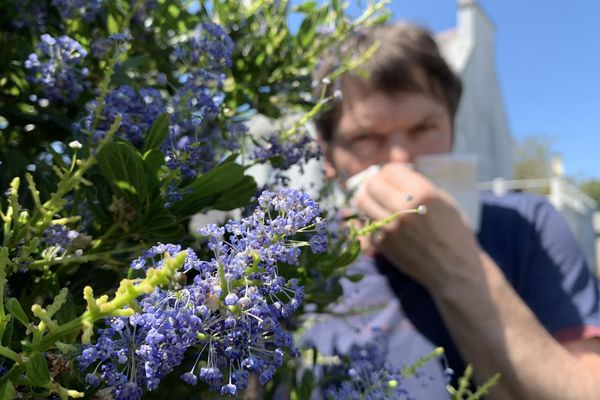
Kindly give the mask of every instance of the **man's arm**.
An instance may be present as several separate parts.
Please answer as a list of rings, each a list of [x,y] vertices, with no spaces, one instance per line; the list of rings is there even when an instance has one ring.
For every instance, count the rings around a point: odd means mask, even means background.
[[[562,345],[571,353],[583,364],[591,371],[593,371],[596,375],[600,376],[600,337],[590,337],[566,342],[562,342]]]
[[[479,382],[497,372],[503,373],[500,383],[493,391],[495,399],[590,399],[600,396],[600,375],[595,367],[600,359],[598,348],[590,345],[588,341],[561,345],[543,328],[531,311],[514,291],[494,261],[480,249],[473,234],[461,217],[452,199],[432,186],[430,182],[415,172],[400,165],[389,164],[385,166],[380,174],[370,179],[358,195],[357,204],[372,219],[385,218],[401,208],[426,205],[429,212],[424,216],[406,214],[384,227],[384,235],[374,244],[391,262],[428,288],[458,348],[465,359],[474,365]],[[412,200],[406,203],[406,195],[412,195]]]
[[[493,261],[482,252],[479,258],[481,273],[466,277],[459,282],[449,282],[442,287],[432,291],[432,295],[461,354],[474,365],[478,380],[482,381],[496,372],[502,372],[500,384],[492,392],[495,399],[591,399],[600,396],[600,374],[597,368],[600,356],[596,349],[583,349],[575,355],[557,341],[542,327],[533,314],[513,290]]]

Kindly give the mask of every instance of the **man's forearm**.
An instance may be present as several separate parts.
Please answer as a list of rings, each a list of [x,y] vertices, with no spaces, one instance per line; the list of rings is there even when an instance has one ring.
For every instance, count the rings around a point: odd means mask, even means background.
[[[591,399],[600,394],[600,379],[583,367],[576,358],[559,344],[541,325],[530,310],[512,289],[497,266],[487,255],[482,253],[480,257],[481,268],[469,269],[478,273],[466,275],[459,274],[430,290],[448,328],[463,357],[474,366],[476,377],[481,382],[499,371],[502,375],[500,383],[492,392],[494,399],[542,399],[546,400]]]

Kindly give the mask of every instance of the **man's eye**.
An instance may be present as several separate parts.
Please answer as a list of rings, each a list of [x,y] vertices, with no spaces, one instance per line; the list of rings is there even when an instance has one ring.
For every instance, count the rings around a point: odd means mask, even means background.
[[[377,145],[381,144],[384,140],[384,137],[380,135],[362,135],[364,136],[359,136],[353,139],[352,142],[353,146],[357,146],[366,145],[370,146]]]
[[[420,124],[411,129],[410,132],[411,134],[416,135],[430,131],[436,128],[438,126],[433,122],[430,122],[426,123]]]

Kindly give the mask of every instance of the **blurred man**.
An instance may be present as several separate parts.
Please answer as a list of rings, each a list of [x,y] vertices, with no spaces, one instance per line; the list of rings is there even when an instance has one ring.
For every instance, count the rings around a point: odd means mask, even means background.
[[[483,195],[481,201],[481,225],[476,235],[468,225],[452,198],[410,167],[418,156],[450,152],[453,141],[453,122],[461,93],[461,82],[442,58],[430,32],[412,25],[394,25],[363,30],[336,52],[326,58],[315,75],[320,83],[348,56],[361,54],[377,41],[381,47],[361,68],[368,76],[348,73],[326,87],[328,95],[336,88],[343,95],[315,121],[324,148],[327,176],[344,180],[375,164],[382,165],[381,171],[367,180],[356,195],[356,205],[363,214],[373,220],[385,218],[402,209],[426,205],[427,215],[403,214],[370,239],[375,256],[366,256],[356,268],[366,276],[360,283],[345,285],[346,312],[356,305],[380,305],[379,310],[362,313],[360,323],[355,328],[356,335],[364,334],[366,327],[379,326],[390,333],[390,359],[400,365],[407,362],[403,357],[428,346],[444,346],[450,366],[460,375],[466,363],[473,364],[476,378],[480,383],[499,371],[502,375],[501,381],[492,391],[494,399],[600,399],[600,292],[598,282],[589,272],[582,254],[565,224],[554,209],[542,198],[524,194],[499,197]],[[348,325],[331,324],[320,331],[325,335],[320,340],[341,340]],[[417,398],[440,398],[433,386],[430,395]]]

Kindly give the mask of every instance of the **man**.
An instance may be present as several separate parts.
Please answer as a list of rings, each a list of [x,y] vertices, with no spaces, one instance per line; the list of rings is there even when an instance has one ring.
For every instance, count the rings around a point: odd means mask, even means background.
[[[340,89],[342,96],[315,121],[324,149],[327,177],[345,179],[374,164],[383,165],[381,171],[367,180],[356,195],[356,204],[363,214],[374,220],[385,218],[402,209],[426,205],[427,215],[403,214],[370,240],[376,257],[367,258],[366,278],[355,286],[345,286],[347,301],[362,296],[362,304],[386,290],[396,295],[393,314],[385,300],[380,301],[383,309],[363,319],[362,328],[378,323],[390,332],[394,348],[389,357],[402,365],[402,356],[413,351],[415,343],[427,342],[445,347],[450,365],[461,375],[465,362],[473,364],[477,381],[481,383],[498,371],[502,374],[501,382],[491,391],[493,399],[600,399],[600,299],[598,282],[588,271],[583,256],[561,218],[543,199],[529,195],[483,196],[481,227],[476,236],[469,227],[453,199],[409,166],[420,155],[450,152],[453,139],[453,121],[461,94],[461,83],[443,60],[429,31],[410,25],[394,25],[367,29],[353,37],[342,49],[325,60],[316,75],[319,82],[336,68],[344,57],[360,54],[377,42],[380,46],[375,55],[361,67],[367,76],[349,73],[325,88],[330,95],[334,87]],[[339,329],[331,325],[320,330],[322,334]],[[343,337],[343,332],[329,334],[330,339]],[[398,312],[406,315],[400,322],[394,319]],[[376,281],[379,289],[364,289]],[[406,339],[407,329],[416,339]]]

